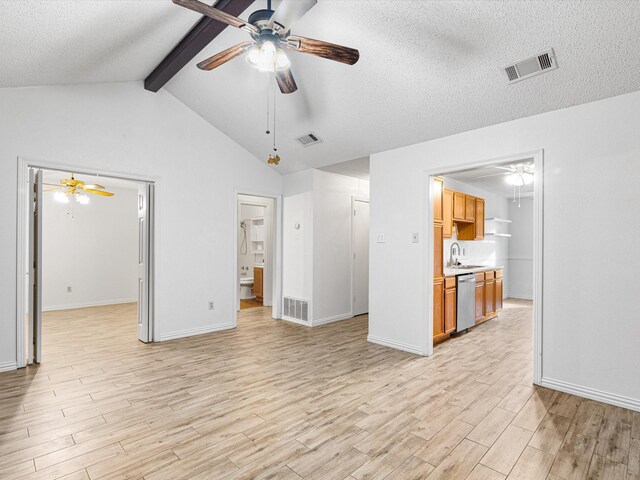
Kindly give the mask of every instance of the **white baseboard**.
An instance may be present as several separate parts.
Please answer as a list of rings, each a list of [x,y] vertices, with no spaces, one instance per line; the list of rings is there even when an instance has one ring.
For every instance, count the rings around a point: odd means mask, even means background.
[[[523,295],[509,293],[508,296],[505,297],[505,300],[509,298],[513,299],[530,300],[532,301],[533,300],[533,296],[531,295],[521,294]]]
[[[582,397],[640,412],[640,400],[627,397],[587,387],[584,387],[566,382],[543,377],[540,384],[541,386]]]
[[[72,309],[94,307],[99,306],[114,305],[119,304],[132,303],[137,302],[137,298],[130,298],[126,299],[122,299],[110,300],[99,302],[92,302],[69,304],[61,305],[47,306],[43,307],[43,312],[50,311],[55,311]]]
[[[370,335],[366,338],[369,342],[392,348],[423,356],[425,355],[420,347],[413,345],[386,339]]]
[[[311,324],[288,316],[282,315],[280,320],[284,320],[288,322],[307,327],[311,327]]]
[[[14,360],[14,362],[8,362],[0,363],[0,372],[12,371],[17,369],[17,364]]]
[[[189,337],[192,336],[210,333],[234,328],[233,323],[224,323],[226,324],[209,325],[204,327],[200,327],[168,333],[160,335],[160,342],[165,341]]]
[[[354,318],[350,311],[348,313],[336,315],[335,316],[327,317],[317,320],[312,320],[312,326],[317,326],[331,323],[339,321]]]

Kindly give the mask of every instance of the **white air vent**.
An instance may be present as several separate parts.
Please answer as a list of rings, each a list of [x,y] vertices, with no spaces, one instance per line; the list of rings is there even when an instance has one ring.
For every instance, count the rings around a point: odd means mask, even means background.
[[[312,133],[310,133],[303,136],[299,137],[295,139],[298,143],[305,147],[321,142],[321,139],[316,135]]]
[[[519,81],[557,68],[556,59],[552,48],[549,50],[532,57],[519,61],[504,68],[510,83],[514,83]]]
[[[292,319],[296,319],[301,321],[308,322],[309,320],[309,316],[308,301],[304,300],[297,299],[289,297],[283,297],[283,317],[287,317]]]

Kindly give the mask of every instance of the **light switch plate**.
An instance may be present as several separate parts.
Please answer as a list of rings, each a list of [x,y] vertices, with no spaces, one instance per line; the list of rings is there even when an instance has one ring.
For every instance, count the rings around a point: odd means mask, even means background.
[[[378,233],[376,237],[376,242],[379,243],[385,243],[385,238],[384,233]]]
[[[415,233],[412,233],[412,243],[418,243],[419,241],[419,236],[417,232],[413,232]]]

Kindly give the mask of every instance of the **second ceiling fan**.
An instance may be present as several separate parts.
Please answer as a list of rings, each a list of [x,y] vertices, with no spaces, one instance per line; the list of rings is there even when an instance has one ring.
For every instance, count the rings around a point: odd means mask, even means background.
[[[247,52],[247,62],[261,71],[273,72],[281,92],[285,94],[292,93],[298,89],[290,69],[290,63],[284,50],[293,50],[352,65],[358,61],[360,53],[356,49],[290,34],[291,27],[316,4],[318,0],[283,0],[275,11],[271,9],[271,0],[269,0],[267,9],[258,10],[252,13],[246,22],[223,11],[196,0],[172,0],[176,4],[187,8],[216,20],[246,31],[251,35],[252,40],[240,43],[198,63],[198,69],[211,70]]]

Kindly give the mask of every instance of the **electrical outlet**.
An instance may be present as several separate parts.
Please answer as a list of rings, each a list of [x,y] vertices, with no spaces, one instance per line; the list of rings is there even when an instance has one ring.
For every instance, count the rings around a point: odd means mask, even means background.
[[[214,310],[215,308],[215,306],[214,301],[209,301],[209,310]]]
[[[72,293],[72,288],[71,286],[67,286],[67,290],[66,288],[67,293]]]
[[[376,243],[385,243],[385,237],[384,233],[378,233],[376,237]]]
[[[412,234],[412,243],[418,243],[419,240],[419,236],[417,232],[413,233]]]

